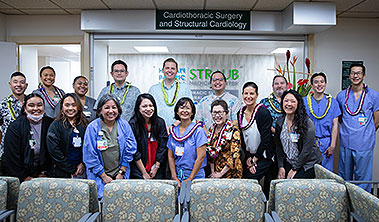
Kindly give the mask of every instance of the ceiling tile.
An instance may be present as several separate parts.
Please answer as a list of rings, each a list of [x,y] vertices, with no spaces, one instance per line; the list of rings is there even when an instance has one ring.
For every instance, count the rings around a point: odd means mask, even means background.
[[[366,13],[368,12],[363,13],[359,12],[345,12],[338,16],[338,18],[379,18],[379,12],[371,13]]]
[[[336,7],[337,11],[344,11],[357,4],[363,0],[337,0],[333,1],[327,0],[314,0],[311,2],[334,2],[336,3]],[[374,0],[372,1],[376,1],[378,0]]]
[[[54,8],[59,8],[50,2],[51,1],[45,0],[0,0],[3,2],[15,8],[22,9],[32,9],[39,8],[37,9]]]
[[[204,47],[168,47],[169,51],[174,54],[202,54],[204,50]]]
[[[12,9],[12,8],[5,4],[1,2],[0,3],[0,9]]]
[[[7,15],[23,15],[25,14],[17,10],[11,9],[0,9],[0,13]]]
[[[253,10],[270,11],[281,11],[283,10],[294,1],[292,0],[259,0],[258,2],[253,9]]]
[[[237,54],[270,54],[273,49],[271,48],[258,48],[242,47],[244,48],[240,48],[236,53]]]
[[[106,5],[105,5],[99,0],[51,0],[61,7],[67,9],[108,9]]]
[[[125,9],[155,9],[155,5],[153,4],[153,0],[126,0],[103,0],[110,8],[114,10]]]
[[[36,9],[36,10],[27,9],[25,10],[21,10],[24,12],[28,14],[29,15],[68,15],[68,13],[63,10],[59,9],[43,10]]]
[[[375,12],[379,12],[379,1],[377,0],[366,0],[366,1],[359,5],[351,9],[350,11],[360,11]]]
[[[210,10],[250,10],[257,0],[232,0],[234,1],[226,0],[207,0],[206,2],[205,9]]]
[[[160,1],[155,1],[157,6],[157,9],[162,10],[168,10],[170,9],[175,10],[173,9],[180,10],[202,10],[203,8],[204,0],[178,0],[174,1],[170,0],[158,0]]]
[[[80,9],[65,9],[68,11],[73,15],[80,15],[82,10]]]
[[[232,47],[205,47],[204,54],[235,54],[239,49],[240,48]]]

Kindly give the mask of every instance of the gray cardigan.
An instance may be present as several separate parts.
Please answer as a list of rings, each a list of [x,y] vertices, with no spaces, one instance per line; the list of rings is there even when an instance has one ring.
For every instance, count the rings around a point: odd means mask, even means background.
[[[299,151],[299,156],[297,162],[291,167],[296,170],[297,170],[303,167],[305,171],[314,167],[314,164],[318,163],[321,164],[322,156],[317,145],[314,143],[315,137],[315,128],[313,123],[311,119],[307,116],[307,122],[308,126],[304,136],[300,138],[298,143],[297,143]],[[274,138],[275,142],[278,165],[279,168],[284,166],[284,159],[286,158],[286,154],[284,152],[281,140],[280,141],[280,136],[282,129],[285,117],[285,115],[281,115],[278,119],[276,123],[275,132]]]

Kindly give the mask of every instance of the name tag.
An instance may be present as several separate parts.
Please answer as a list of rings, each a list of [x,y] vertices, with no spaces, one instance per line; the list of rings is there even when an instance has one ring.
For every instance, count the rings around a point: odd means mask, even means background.
[[[175,149],[175,155],[179,156],[183,156],[184,152],[184,147],[177,146]]]
[[[226,140],[231,140],[232,138],[232,132],[227,132],[225,135]]]
[[[102,151],[107,150],[108,146],[107,148],[107,141],[105,140],[98,140],[97,142],[97,146],[100,151]]]
[[[76,136],[74,137],[73,138],[73,146],[76,147],[81,147],[82,141],[81,137]]]
[[[296,142],[298,142],[300,135],[293,132],[291,132],[290,135],[291,141],[295,143]]]
[[[57,103],[60,101],[60,97],[58,95],[54,95],[53,100],[56,104]]]
[[[367,121],[367,117],[363,116],[361,117],[360,118],[359,116],[358,121],[360,125],[365,125]]]
[[[31,149],[35,149],[36,144],[36,140],[34,139],[29,139],[29,144]]]

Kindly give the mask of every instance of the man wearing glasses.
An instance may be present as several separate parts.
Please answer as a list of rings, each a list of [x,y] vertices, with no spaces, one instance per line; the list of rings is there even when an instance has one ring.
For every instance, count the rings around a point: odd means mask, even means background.
[[[341,135],[340,140],[339,173],[345,180],[368,181],[372,181],[373,155],[373,150],[375,146],[375,133],[379,126],[379,93],[374,90],[369,88],[363,81],[366,77],[365,68],[362,64],[352,64],[350,67],[350,73],[349,78],[352,84],[346,89],[340,92],[336,98],[342,111],[340,134]],[[369,184],[358,185],[370,193],[371,189],[370,184]]]
[[[101,97],[106,94],[114,94],[118,99],[120,103],[122,110],[121,118],[125,119],[125,120],[129,121],[132,116],[134,110],[134,106],[137,98],[140,93],[140,90],[126,81],[126,77],[128,76],[127,65],[123,60],[117,60],[112,63],[110,75],[114,78],[114,82],[109,86],[104,87],[101,91],[94,106],[94,110],[97,108],[97,104]]]
[[[235,126],[237,126],[237,113],[241,105],[239,99],[235,96],[229,93],[230,92],[225,92],[226,82],[226,78],[224,74],[220,71],[216,71],[211,74],[210,82],[212,90],[213,88],[213,93],[209,95],[204,97],[199,101],[198,108],[196,116],[196,120],[204,122],[207,129],[214,123],[212,118],[211,111],[211,105],[213,101],[221,99],[227,103],[229,110],[227,119],[232,121]]]

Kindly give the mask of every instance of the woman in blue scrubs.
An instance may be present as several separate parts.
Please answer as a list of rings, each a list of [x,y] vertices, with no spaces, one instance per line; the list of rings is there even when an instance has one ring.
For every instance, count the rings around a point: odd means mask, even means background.
[[[205,177],[204,167],[207,165],[206,156],[206,150],[207,138],[201,123],[197,123],[192,122],[196,113],[196,109],[192,100],[187,97],[182,97],[177,103],[174,109],[175,115],[175,119],[180,121],[180,124],[176,126],[171,126],[169,129],[169,139],[167,145],[168,149],[168,157],[171,174],[173,180],[177,181],[180,187],[181,182]]]

